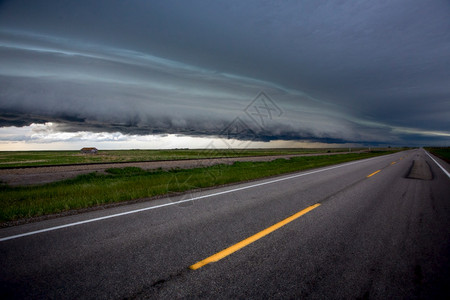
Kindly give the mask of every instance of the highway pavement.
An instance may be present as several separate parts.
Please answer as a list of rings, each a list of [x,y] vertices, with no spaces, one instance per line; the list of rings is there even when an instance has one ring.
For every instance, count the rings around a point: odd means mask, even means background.
[[[379,157],[173,197],[7,228],[0,229],[0,299],[121,299],[232,298],[383,299],[450,299],[450,165],[420,149],[416,149]]]

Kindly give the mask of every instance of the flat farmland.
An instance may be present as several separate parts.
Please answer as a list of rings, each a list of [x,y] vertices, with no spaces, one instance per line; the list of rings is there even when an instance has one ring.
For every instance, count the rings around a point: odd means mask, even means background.
[[[0,226],[9,226],[29,220],[37,220],[41,217],[51,215],[58,216],[67,212],[71,214],[83,209],[101,208],[107,205],[139,200],[144,201],[157,197],[240,182],[321,167],[393,153],[399,150],[379,151],[361,151],[349,153],[341,152],[294,154],[225,158],[219,158],[140,162],[131,162],[111,164],[94,164],[62,166],[48,166],[7,169],[0,170],[0,178],[3,182],[0,186],[1,195],[0,202]]]
[[[83,154],[77,151],[0,151],[0,169],[21,167],[63,165],[105,163],[132,162],[176,160],[214,158],[237,157],[264,156],[305,154],[314,153],[341,152],[346,152],[349,148],[331,148],[329,149],[241,149],[236,150],[232,149],[206,149],[196,150],[190,149],[156,150],[101,150],[96,154]],[[353,149],[354,152],[363,149]]]
[[[312,156],[346,154],[342,149],[332,149],[324,150],[314,149],[312,150],[239,150],[220,150],[207,152],[183,150],[161,151],[129,151],[103,151],[107,153],[79,155],[68,152],[48,152],[44,153],[34,152],[28,152],[24,155],[19,154],[11,155],[11,159],[23,158],[20,166],[11,166],[12,162],[16,164],[20,161],[8,161],[9,167],[0,168],[0,183],[12,186],[21,186],[45,184],[73,178],[80,175],[92,173],[105,174],[107,169],[134,167],[146,170],[167,170],[201,168],[221,164],[231,165],[235,162],[268,162],[277,159],[287,159],[300,156]],[[36,157],[41,154],[45,154],[49,161],[75,161],[79,163],[53,164],[43,164],[44,159],[28,160],[32,156]],[[359,149],[351,153],[362,153],[368,151]],[[53,153],[55,158],[49,157]]]

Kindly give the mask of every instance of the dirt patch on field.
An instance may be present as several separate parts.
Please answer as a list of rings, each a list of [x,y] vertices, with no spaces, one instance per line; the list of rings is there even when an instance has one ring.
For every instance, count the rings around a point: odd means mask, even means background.
[[[42,184],[54,182],[72,178],[82,174],[86,174],[94,172],[104,173],[106,169],[111,168],[138,167],[146,170],[157,169],[161,168],[165,170],[176,169],[176,168],[185,169],[204,167],[220,164],[231,164],[238,161],[242,162],[247,161],[270,161],[281,158],[288,159],[292,157],[345,154],[347,152],[339,152],[337,153],[308,154],[298,155],[286,155],[270,156],[248,157],[220,158],[202,159],[182,160],[162,161],[140,162],[117,163],[111,164],[94,164],[80,165],[39,167],[31,168],[0,169],[0,181],[9,185],[13,186]]]

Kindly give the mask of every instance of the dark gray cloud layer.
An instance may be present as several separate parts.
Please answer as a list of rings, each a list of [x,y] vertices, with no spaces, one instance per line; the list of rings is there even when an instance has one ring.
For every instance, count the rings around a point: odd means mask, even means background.
[[[126,133],[181,133],[193,135],[217,135],[238,116],[253,127],[243,110],[262,89],[284,110],[282,117],[273,119],[262,128],[253,128],[260,140],[283,139],[305,139],[318,141],[414,144],[435,143],[448,145],[450,136],[450,3],[446,1],[258,1],[76,1],[28,1],[17,0],[0,2],[0,126],[19,125],[48,121],[57,122],[61,130],[120,131]]]

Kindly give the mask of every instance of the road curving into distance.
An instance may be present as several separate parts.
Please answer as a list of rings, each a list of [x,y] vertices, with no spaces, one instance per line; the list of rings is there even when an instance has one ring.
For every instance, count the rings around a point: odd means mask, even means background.
[[[421,149],[417,149],[374,158],[241,184],[180,196],[7,228],[0,229],[1,299],[27,298],[90,299],[131,299],[199,297],[206,298],[388,298],[429,299],[448,298],[450,283],[450,190],[449,165]]]

